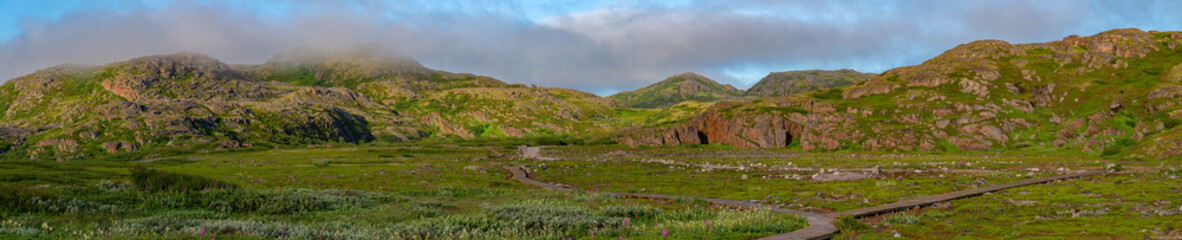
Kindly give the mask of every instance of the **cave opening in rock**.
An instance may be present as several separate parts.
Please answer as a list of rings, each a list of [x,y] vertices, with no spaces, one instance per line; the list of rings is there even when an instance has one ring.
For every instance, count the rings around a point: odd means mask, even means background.
[[[785,134],[785,139],[784,141],[785,147],[791,146],[792,144],[793,137],[791,133],[786,131]]]
[[[697,134],[701,142],[701,144],[709,144],[708,138],[706,134],[704,132],[700,132],[700,130]]]

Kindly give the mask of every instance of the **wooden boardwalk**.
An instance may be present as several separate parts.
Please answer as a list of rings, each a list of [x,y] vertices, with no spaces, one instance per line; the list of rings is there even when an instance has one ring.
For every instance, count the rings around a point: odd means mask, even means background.
[[[772,209],[773,212],[788,214],[790,213],[805,218],[809,226],[792,232],[760,238],[764,240],[805,240],[828,239],[839,232],[833,223],[835,217],[850,215],[856,218],[860,218],[931,205],[937,203],[975,196],[990,192],[1024,186],[1095,175],[1105,173],[1101,171],[1091,171],[1025,180],[1003,184],[911,199],[889,204],[826,214],[821,214],[789,209]],[[746,201],[722,199],[696,198],[683,196],[656,194],[618,193],[605,193],[622,197],[648,199],[697,199],[728,207],[748,209],[769,207]],[[513,179],[522,183],[552,190],[569,191],[573,189],[548,183],[537,181],[529,177],[527,172],[520,166],[506,167],[512,174]]]
[[[867,217],[892,212],[910,209],[958,199],[980,195],[989,192],[1030,185],[1074,178],[1089,176],[1103,173],[1103,171],[1092,171],[1090,172],[1085,172],[1031,179],[991,186],[965,190],[952,192],[936,195],[927,196],[911,199],[889,204],[871,207],[850,210],[826,214],[831,217],[835,217],[847,215],[851,215],[857,218]]]

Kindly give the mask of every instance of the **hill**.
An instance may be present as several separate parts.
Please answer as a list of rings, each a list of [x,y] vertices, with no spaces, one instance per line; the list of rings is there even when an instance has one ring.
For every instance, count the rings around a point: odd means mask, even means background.
[[[621,92],[609,97],[620,100],[632,107],[641,108],[662,108],[672,106],[684,101],[710,102],[714,101],[735,99],[743,97],[743,92],[730,85],[723,85],[703,76],[690,72],[672,76],[664,80],[637,90]]]
[[[101,157],[132,159],[183,152],[341,143],[394,142],[426,138],[547,137],[608,138],[631,146],[717,143],[746,148],[798,147],[807,151],[1072,151],[1133,158],[1164,158],[1182,156],[1182,132],[1176,127],[1182,120],[1182,33],[1117,29],[1086,37],[1074,36],[1046,43],[1012,44],[994,39],[965,43],[921,64],[893,69],[852,85],[756,99],[734,88],[692,73],[679,74],[651,86],[605,98],[574,90],[525,86],[478,75],[453,73],[426,68],[412,59],[370,51],[342,52],[304,51],[280,54],[265,64],[231,66],[203,55],[188,53],[143,57],[101,66],[60,66],[41,70],[0,85],[0,158],[68,160]],[[797,84],[813,72],[772,73],[763,81],[795,86],[823,85]],[[758,92],[787,93],[795,90],[761,82]],[[816,73],[817,77],[841,73],[854,77],[868,75],[849,71]]]
[[[361,52],[346,53],[300,52],[282,54],[263,65],[231,66],[203,55],[188,53],[143,57],[101,66],[61,66],[42,70],[0,84],[0,151],[5,159],[52,159],[61,161],[109,156],[141,157],[191,151],[329,143],[362,143],[376,140],[401,141],[432,136],[469,138],[481,136],[550,136],[608,132],[608,127],[594,119],[607,117],[623,103],[568,89],[530,87],[470,74],[458,74],[424,68],[412,59]]]
[[[831,71],[821,70],[790,71],[770,73],[746,91],[747,95],[766,97],[775,96],[782,96],[818,90],[845,86],[859,83],[877,75],[869,73],[863,73],[848,69]]]
[[[854,150],[892,151],[921,151],[1060,150],[1079,151],[1100,155],[1162,158],[1182,155],[1177,125],[1181,114],[1182,80],[1182,33],[1117,29],[1086,37],[1074,36],[1046,43],[1012,44],[997,40],[984,40],[963,44],[919,65],[896,68],[858,84],[801,95],[765,98],[743,103],[716,104],[694,119],[670,126],[619,131],[616,140],[631,145],[664,145],[722,143],[747,148],[775,148],[798,144],[803,150],[818,151]]]
[[[693,73],[685,73],[672,76],[664,80],[634,91],[627,91],[618,93],[609,97],[623,101],[632,107],[649,109],[664,108],[688,101],[695,102],[746,101],[761,97],[781,96],[855,84],[875,76],[875,74],[863,73],[847,69],[833,71],[817,70],[774,72],[770,73],[746,91],[739,90],[730,85],[723,85],[703,76]]]

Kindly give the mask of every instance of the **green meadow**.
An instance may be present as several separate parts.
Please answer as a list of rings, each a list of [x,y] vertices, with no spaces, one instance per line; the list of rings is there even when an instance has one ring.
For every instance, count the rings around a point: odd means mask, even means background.
[[[554,159],[540,160],[524,158],[514,146],[422,142],[417,144],[373,145],[330,145],[305,148],[196,153],[134,161],[0,162],[1,235],[14,238],[125,239],[456,239],[750,239],[783,233],[808,226],[800,216],[773,213],[767,209],[730,209],[699,200],[661,200],[620,198],[605,192],[666,194],[751,201],[771,207],[829,213],[879,205],[919,197],[1083,170],[1100,170],[1117,165],[1125,172],[1017,188],[932,206],[850,221],[838,239],[875,239],[895,237],[942,239],[948,236],[967,239],[1026,238],[1054,239],[1075,236],[1134,239],[1176,236],[1182,205],[1178,164],[1167,160],[1114,160],[1060,153],[975,153],[928,155],[885,153],[806,153],[778,150],[743,150],[717,146],[634,148],[611,145],[545,145],[539,155]],[[539,181],[566,184],[579,190],[568,192],[548,190],[516,182],[504,167],[522,165]]]

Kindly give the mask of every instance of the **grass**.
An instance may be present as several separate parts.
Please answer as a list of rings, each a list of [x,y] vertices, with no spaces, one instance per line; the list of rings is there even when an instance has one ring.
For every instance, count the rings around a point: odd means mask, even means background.
[[[840,211],[889,203],[911,198],[1058,174],[1058,169],[1102,169],[1110,160],[1063,152],[1049,153],[1014,151],[1004,154],[961,154],[927,155],[898,154],[800,153],[766,150],[674,148],[616,149],[606,147],[553,147],[542,155],[564,159],[559,161],[532,162],[530,166],[543,181],[563,183],[598,191],[658,193],[757,201],[786,208]],[[872,227],[867,230],[849,231],[836,239],[871,239],[892,238],[892,230],[911,238],[944,239],[948,236],[967,238],[1018,238],[1051,239],[1075,236],[1082,233],[1089,238],[1107,238],[1119,236],[1152,237],[1166,236],[1167,227],[1179,228],[1181,222],[1166,219],[1181,213],[1182,202],[1173,201],[1170,193],[1177,192],[1177,170],[1167,170],[1176,160],[1131,160],[1118,162],[1134,170],[1167,166],[1162,173],[1094,177],[1014,189],[939,205],[933,208],[897,213],[861,221]],[[866,179],[822,182],[810,179],[785,179],[779,176],[795,174],[808,176],[823,168],[835,169],[866,168],[878,165],[886,170],[910,172],[892,173]],[[1109,207],[1107,215],[1084,214],[1111,204],[1125,208],[1119,212]],[[947,172],[940,168],[952,170],[981,170],[981,173]],[[1039,216],[1058,216],[1054,221],[1033,219]],[[1126,218],[1137,218],[1126,223],[1112,223]],[[1016,211],[1023,217],[1007,216]],[[1064,205],[1075,212],[1063,211]],[[997,219],[1013,219],[997,223]],[[1105,230],[1090,230],[1102,226]]]
[[[200,189],[219,188],[224,188],[233,189],[237,187],[228,183],[198,176],[180,174],[150,169],[143,166],[137,166],[130,169],[130,174],[133,182],[136,186],[148,191],[162,191],[166,190],[183,192],[196,191]]]
[[[708,79],[678,75],[666,79],[662,81],[634,91],[618,93],[609,97],[626,102],[630,107],[649,109],[664,108],[675,105],[685,101],[706,102],[711,102],[719,100],[739,99],[743,99],[744,92],[733,89],[729,89],[720,84]],[[711,89],[706,91],[700,91],[690,95],[677,94],[684,81],[695,81],[702,86]]]
[[[667,232],[668,239],[694,239],[707,234],[713,239],[747,239],[789,231],[805,226],[803,219],[759,209],[736,210],[711,207],[699,201],[659,201],[616,198],[603,194],[549,192],[506,180],[508,173],[499,166],[520,160],[492,157],[492,151],[508,152],[512,149],[461,146],[439,147],[423,146],[343,147],[187,154],[157,159],[151,162],[85,163],[31,163],[5,162],[2,169],[6,180],[0,187],[0,197],[5,200],[0,211],[0,237],[26,238],[146,239],[212,237],[222,239],[293,238],[320,239],[370,239],[378,237],[456,239],[551,239],[569,237],[584,239],[614,239],[621,236],[631,239],[662,239],[661,232]],[[71,172],[83,173],[78,175],[62,175]]]
[[[121,239],[129,237],[171,238],[208,236],[213,237],[341,239],[370,239],[379,237],[465,239],[546,239],[593,236],[641,238],[652,237],[662,230],[667,230],[674,239],[684,239],[708,233],[721,239],[740,239],[760,236],[803,227],[803,220],[763,211],[711,210],[676,203],[663,204],[621,199],[591,194],[531,193],[516,191],[447,197],[423,196],[407,196],[389,193],[348,190],[277,189],[265,190],[206,190],[198,192],[144,192],[122,184],[60,191],[60,201],[37,201],[35,210],[5,216],[5,221],[0,222],[0,233],[11,233],[17,236],[61,238],[92,237],[102,239]],[[462,206],[461,201],[482,201],[480,206]],[[701,225],[703,221],[714,222],[714,229]],[[98,218],[79,218],[83,214],[97,214]],[[487,196],[500,201],[476,200]],[[45,225],[27,232],[28,226]]]
[[[840,88],[831,88],[828,89],[817,91],[810,94],[811,97],[822,100],[837,100],[842,98],[844,90]]]
[[[1177,173],[1163,172],[1151,174],[1124,174],[1053,183],[1006,191],[974,198],[953,201],[945,210],[925,210],[919,217],[924,220],[917,224],[893,224],[889,226],[878,225],[876,233],[867,233],[859,238],[876,239],[890,236],[881,233],[895,231],[907,236],[924,239],[971,238],[994,238],[999,237],[1022,239],[1101,238],[1132,239],[1161,239],[1176,236],[1177,232],[1170,232],[1167,228],[1177,229],[1182,223],[1176,220],[1181,202],[1165,193],[1177,192],[1178,184],[1182,182],[1176,178]]]
[[[610,120],[610,124],[616,127],[641,126],[666,126],[687,121],[706,111],[713,104],[694,101],[684,101],[666,108],[656,109],[618,109]]]
[[[560,160],[540,161],[517,158],[514,146],[419,142],[402,144],[331,145],[312,148],[196,153],[157,158],[153,161],[3,162],[0,166],[0,199],[0,237],[39,238],[141,239],[215,237],[219,239],[296,238],[323,239],[368,239],[373,237],[467,239],[573,239],[662,239],[661,231],[668,232],[668,239],[748,239],[791,231],[806,226],[802,219],[761,209],[737,210],[714,207],[703,201],[621,199],[595,191],[655,193],[755,201],[776,207],[826,212],[873,206],[916,197],[1059,174],[1056,169],[1101,169],[1112,162],[1134,170],[1178,163],[1173,160],[1112,160],[1066,152],[950,153],[935,155],[884,153],[802,153],[791,150],[743,150],[734,148],[693,146],[631,149],[612,145],[557,145],[544,147],[541,155]],[[1179,205],[1168,193],[1177,192],[1179,171],[1165,169],[1159,173],[1106,176],[1014,189],[934,207],[859,220],[838,219],[845,232],[837,239],[873,239],[891,237],[893,231],[907,237],[959,236],[966,238],[1058,238],[1077,235],[1093,238],[1120,236],[1159,236],[1151,226],[1169,226]],[[509,180],[503,166],[524,164],[542,181],[568,184],[587,191],[557,192],[538,189]],[[878,166],[883,174],[861,179],[822,181],[811,178],[823,168],[828,172],[857,172]],[[1080,231],[1108,225],[1109,229]]]
[[[564,160],[535,162],[528,166],[544,181],[565,183],[599,191],[660,193],[690,196],[763,201],[785,207],[805,207],[841,211],[890,203],[905,199],[1016,181],[1043,176],[1058,174],[1057,169],[1102,169],[1103,165],[1093,158],[1080,158],[1068,155],[1024,155],[1000,156],[980,154],[952,155],[926,155],[823,153],[800,153],[730,149],[684,148],[660,148],[627,150],[624,156],[602,157],[616,150],[610,146],[598,147],[554,147],[552,151],[545,151],[542,155],[559,157]],[[858,173],[876,166],[887,172],[870,178],[840,181],[815,181],[812,176],[822,170]],[[1040,168],[1037,172],[1027,169]]]
[[[802,153],[799,147],[823,135],[811,126],[786,149],[743,150],[721,145],[623,148],[606,139],[587,140],[627,126],[665,127],[692,119],[712,107],[711,101],[754,98],[703,82],[717,94],[684,97],[673,93],[686,76],[675,77],[642,90],[615,96],[639,107],[673,106],[660,109],[621,109],[590,94],[569,90],[508,85],[490,79],[437,72],[416,74],[416,84],[372,81],[396,76],[360,76],[368,67],[322,66],[344,76],[320,77],[319,68],[280,68],[267,78],[283,82],[263,86],[278,93],[307,86],[340,86],[368,93],[383,107],[310,104],[277,113],[253,107],[301,93],[241,101],[254,124],[238,129],[225,124],[223,113],[208,121],[202,115],[139,104],[142,112],[160,112],[161,118],[100,118],[93,113],[122,98],[100,89],[97,83],[123,74],[144,75],[143,70],[117,65],[54,76],[29,75],[45,85],[19,89],[13,84],[0,85],[0,115],[11,126],[37,127],[22,141],[0,138],[0,238],[130,239],[187,238],[255,239],[260,238],[348,239],[397,238],[422,239],[594,239],[615,238],[748,239],[803,228],[801,218],[766,211],[720,209],[700,201],[659,201],[616,198],[598,191],[671,194],[752,201],[771,206],[821,212],[845,211],[926,196],[1084,170],[1122,169],[1137,171],[1013,189],[924,208],[861,219],[840,217],[841,239],[922,238],[963,238],[1050,239],[1077,238],[1182,239],[1180,187],[1176,142],[1182,135],[1179,125],[1177,97],[1145,99],[1150,92],[1175,85],[1182,50],[1167,50],[1166,35],[1155,35],[1160,40],[1146,56],[1091,62],[1082,48],[1029,48],[1024,55],[1003,55],[986,59],[932,59],[931,65],[895,69],[868,84],[814,91],[802,95],[762,98],[716,110],[727,118],[771,114],[802,119],[839,139],[840,147],[822,152]],[[972,137],[965,124],[980,124],[1005,130],[984,152],[964,152],[939,135]],[[538,180],[568,184],[583,191],[568,193],[546,191],[511,181],[503,167],[525,164]],[[167,98],[211,97],[174,86],[200,84],[192,72],[149,89]],[[937,152],[875,152],[874,139],[911,147],[930,140]],[[209,124],[184,134],[148,134],[146,125]],[[542,154],[559,160],[540,161],[515,157],[517,145],[550,145]],[[898,89],[854,99],[842,99],[846,90],[889,85]],[[117,141],[134,145],[139,151],[110,153],[100,143]],[[222,139],[250,143],[252,147],[221,152]],[[968,87],[991,75],[999,76],[974,89]],[[327,120],[306,124],[289,116]],[[417,116],[432,119],[426,126],[415,126]],[[939,129],[930,124],[941,120],[956,121]],[[918,83],[949,79],[936,86]],[[1051,118],[1062,118],[1065,123],[1048,124]],[[39,145],[58,141],[61,148]],[[393,132],[371,133],[374,128]]]

